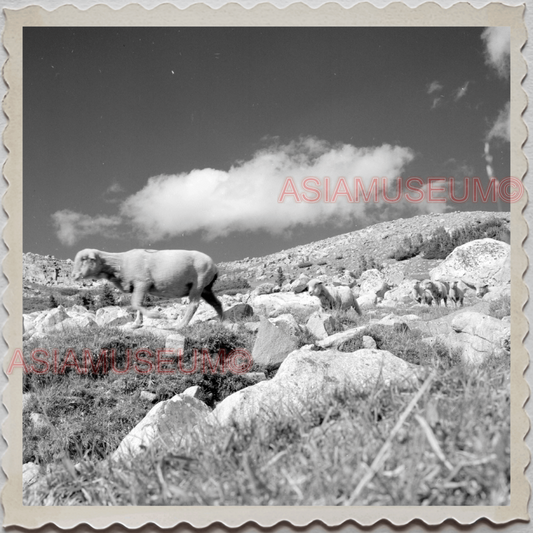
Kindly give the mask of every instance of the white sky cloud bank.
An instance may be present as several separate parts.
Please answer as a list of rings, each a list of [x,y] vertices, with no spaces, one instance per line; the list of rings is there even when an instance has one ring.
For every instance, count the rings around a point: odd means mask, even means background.
[[[489,141],[493,139],[500,139],[505,141],[510,142],[510,102],[507,102],[504,107],[499,113],[487,136],[486,140]]]
[[[510,27],[488,27],[483,32],[481,36],[485,43],[486,48],[485,53],[485,62],[494,68],[499,76],[503,78],[508,78],[510,71]]]
[[[263,230],[278,234],[297,225],[314,225],[329,221],[343,222],[364,216],[367,208],[364,202],[352,203],[342,196],[332,203],[321,200],[315,203],[305,202],[298,203],[288,195],[282,203],[277,201],[289,176],[297,185],[299,195],[303,192],[301,183],[304,178],[314,175],[320,183],[316,188],[323,193],[325,177],[329,177],[334,185],[340,177],[345,177],[348,184],[352,184],[355,177],[359,177],[368,185],[374,176],[385,177],[391,182],[401,174],[404,166],[415,157],[411,149],[386,144],[379,147],[359,148],[345,144],[333,145],[310,137],[284,145],[279,145],[257,152],[251,160],[239,162],[226,171],[210,169],[194,170],[187,174],[152,177],[143,189],[126,199],[121,206],[121,212],[147,239],[156,240],[201,230],[209,238],[226,235],[234,231]],[[314,197],[315,193],[307,192],[308,199]]]
[[[93,216],[77,213],[68,209],[55,212],[52,216],[58,238],[64,245],[73,245],[82,237],[104,233],[110,236],[114,235],[114,231],[117,226],[121,224],[121,218],[117,216],[107,216],[101,215],[97,216]]]

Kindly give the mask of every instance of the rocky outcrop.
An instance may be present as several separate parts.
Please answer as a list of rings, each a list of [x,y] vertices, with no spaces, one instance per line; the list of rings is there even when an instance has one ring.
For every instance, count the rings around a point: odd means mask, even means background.
[[[320,303],[318,299],[313,297],[307,293],[299,294],[290,293],[279,293],[264,295],[260,295],[253,297],[251,302],[255,312],[270,317],[281,316],[279,315],[289,313],[299,317],[303,315],[308,317],[314,312],[320,309]]]
[[[268,319],[261,317],[259,329],[252,352],[252,358],[254,363],[271,368],[275,368],[279,366],[291,352],[295,350],[297,346],[297,339],[292,336],[279,327],[271,323]]]
[[[430,271],[431,280],[453,281],[458,280],[478,286],[487,285],[492,286],[509,284],[511,272],[510,265],[510,244],[488,238],[468,242],[457,248],[437,267]]]
[[[410,364],[385,351],[364,349],[351,353],[347,353],[331,350],[318,352],[303,348],[290,354],[280,367],[275,377],[271,380],[262,382],[237,392],[223,400],[213,411],[212,418],[224,426],[232,424],[245,427],[264,418],[302,416],[311,409],[328,403],[338,394],[351,390],[354,394],[368,392],[381,383],[386,387],[396,387],[401,390],[415,389],[419,384],[420,369],[415,365]]]
[[[112,455],[111,459],[115,461],[133,461],[142,453],[155,446],[172,447],[195,439],[197,435],[195,429],[205,421],[210,412],[209,408],[201,401],[188,394],[178,394],[169,400],[158,403],[152,408],[139,424],[132,429]]]

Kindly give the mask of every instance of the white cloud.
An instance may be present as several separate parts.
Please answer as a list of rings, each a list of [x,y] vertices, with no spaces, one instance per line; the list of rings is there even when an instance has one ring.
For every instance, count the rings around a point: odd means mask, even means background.
[[[468,80],[464,85],[458,88],[454,91],[454,101],[457,101],[465,96],[470,82]]]
[[[112,204],[120,203],[121,199],[122,193],[125,192],[124,188],[117,182],[113,182],[104,192],[102,195],[102,199],[107,203],[114,203]]]
[[[117,182],[113,182],[107,189],[104,194],[115,194],[119,193],[124,192],[124,188]]]
[[[503,78],[508,78],[510,71],[510,27],[488,27],[483,32],[481,36],[485,43],[485,62],[494,68],[499,76]]]
[[[432,104],[431,109],[434,109],[442,105],[443,101],[443,96],[434,98]]]
[[[435,80],[436,81],[431,82],[427,87],[427,94],[431,94],[434,92],[438,92],[442,90],[443,89],[443,85],[439,82]]]
[[[52,216],[58,238],[64,245],[73,245],[81,238],[89,235],[104,234],[109,237],[114,235],[115,228],[122,222],[120,216],[107,216],[103,215],[95,216],[86,215],[66,209],[55,212]]]
[[[400,175],[405,165],[415,157],[410,149],[386,144],[379,147],[359,148],[345,144],[333,145],[314,138],[307,138],[284,145],[279,145],[257,152],[251,160],[239,162],[226,171],[210,169],[194,170],[186,174],[157,176],[149,179],[145,187],[125,200],[121,207],[121,214],[146,237],[154,241],[190,232],[203,231],[208,238],[223,236],[235,231],[265,230],[274,234],[279,234],[299,224],[309,226],[320,224],[326,221],[346,222],[365,215],[367,206],[364,202],[354,203],[341,196],[336,202],[296,202],[288,195],[282,203],[278,200],[288,177],[292,177],[299,193],[304,193],[300,183],[305,177],[314,176],[321,182],[316,188],[324,193],[325,177],[330,177],[333,188],[340,177],[345,177],[352,193],[354,177],[360,177],[366,185],[376,176],[394,179]],[[315,193],[307,192],[307,197],[312,198]]]
[[[493,139],[500,139],[509,142],[510,140],[510,102],[507,102],[502,110],[501,109],[495,121],[487,135],[486,140],[489,141]]]

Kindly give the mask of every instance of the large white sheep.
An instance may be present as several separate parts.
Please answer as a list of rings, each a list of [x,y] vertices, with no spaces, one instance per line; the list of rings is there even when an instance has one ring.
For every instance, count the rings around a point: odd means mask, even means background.
[[[310,294],[319,298],[321,304],[324,309],[345,309],[354,308],[356,312],[360,315],[362,314],[356,299],[351,289],[346,286],[324,286],[322,282],[316,279],[314,279],[308,282],[308,290]]]
[[[143,315],[152,318],[159,318],[159,312],[143,307],[143,301],[147,293],[170,298],[189,297],[189,305],[183,318],[177,326],[178,330],[189,324],[202,298],[215,309],[220,319],[223,315],[222,306],[212,290],[218,274],[218,270],[212,259],[205,254],[197,251],[177,250],[150,250],[136,249],[121,253],[110,253],[92,249],[79,251],[75,258],[72,274],[74,280],[85,278],[107,279],[123,292],[132,293],[131,304],[138,314],[132,328],[137,328],[142,325]]]

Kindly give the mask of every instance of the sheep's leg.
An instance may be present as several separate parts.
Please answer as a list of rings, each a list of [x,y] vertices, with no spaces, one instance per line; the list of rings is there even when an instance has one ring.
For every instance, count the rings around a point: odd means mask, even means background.
[[[150,310],[143,306],[144,297],[148,291],[147,285],[136,285],[133,292],[131,300],[131,304],[134,309],[137,310],[137,316],[135,321],[133,324],[134,329],[141,327],[143,320],[143,316],[150,318],[160,318],[160,313],[156,310]]]
[[[358,315],[362,316],[362,312],[356,299],[354,299],[354,308]]]
[[[193,298],[189,295],[190,302],[187,308],[185,315],[181,321],[177,326],[177,329],[182,329],[188,325],[199,306],[200,302],[198,297]]]
[[[221,303],[213,292],[211,287],[207,287],[202,291],[201,297],[210,305],[215,309],[220,320],[222,320],[223,316],[223,309]]]
[[[141,327],[143,322],[143,316],[142,314],[138,309],[136,318],[133,324],[132,325],[132,329],[136,329]]]

